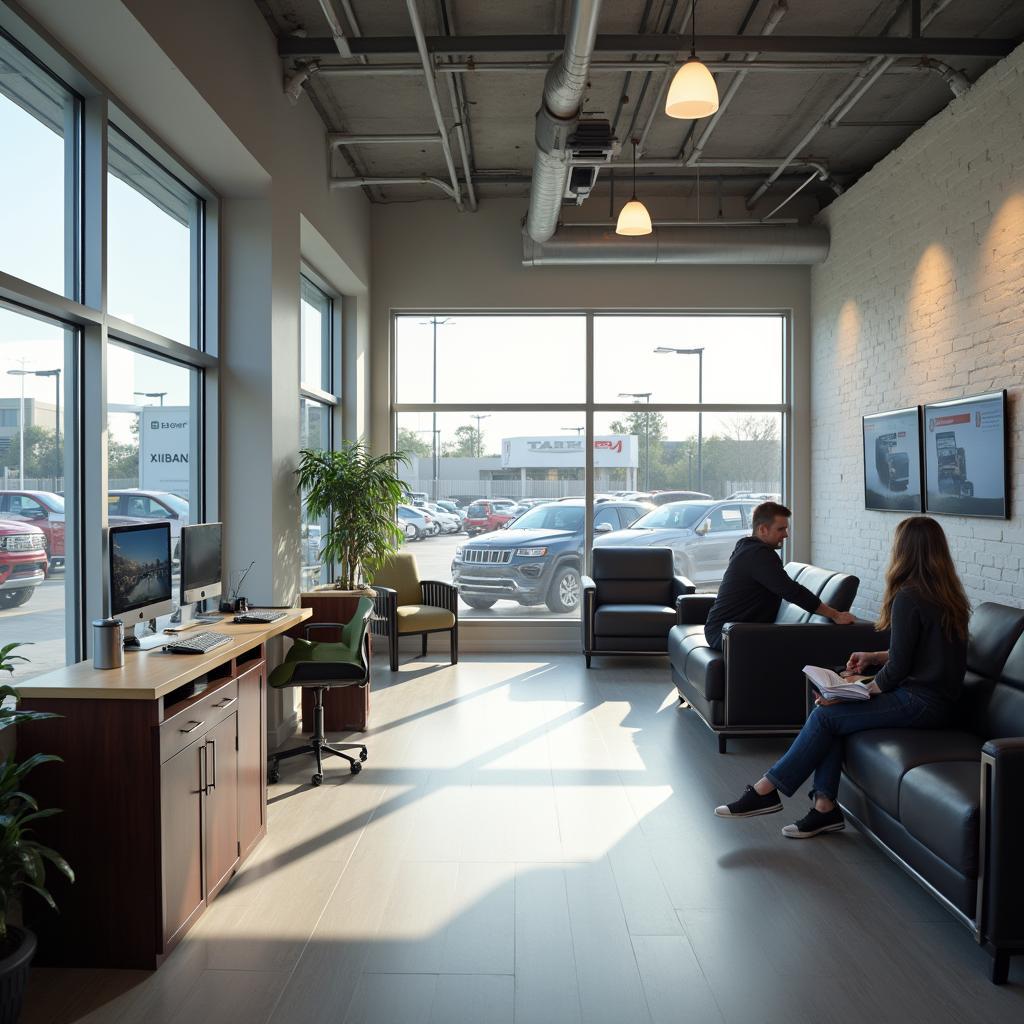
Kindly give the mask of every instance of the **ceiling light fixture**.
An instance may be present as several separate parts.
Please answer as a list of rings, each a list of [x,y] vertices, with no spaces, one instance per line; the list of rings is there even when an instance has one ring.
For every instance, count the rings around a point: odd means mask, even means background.
[[[710,116],[719,109],[719,99],[717,87],[713,76],[704,64],[697,58],[695,48],[695,22],[696,0],[692,0],[691,19],[691,55],[675,74],[668,91],[665,112],[671,118],[694,120]]]
[[[625,204],[620,212],[615,229],[616,234],[628,236],[640,236],[652,233],[652,224],[650,216],[644,204],[636,198],[636,154],[637,140],[633,138],[633,191],[631,200]]]

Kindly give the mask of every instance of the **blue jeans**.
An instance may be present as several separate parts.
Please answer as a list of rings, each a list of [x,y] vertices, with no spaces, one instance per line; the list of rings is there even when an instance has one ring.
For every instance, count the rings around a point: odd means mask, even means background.
[[[815,707],[789,749],[764,776],[786,796],[792,796],[807,777],[814,772],[813,794],[836,800],[842,764],[843,737],[860,731],[889,728],[935,728],[945,723],[948,709],[944,703],[930,701],[901,688],[874,696],[866,701],[847,702]]]

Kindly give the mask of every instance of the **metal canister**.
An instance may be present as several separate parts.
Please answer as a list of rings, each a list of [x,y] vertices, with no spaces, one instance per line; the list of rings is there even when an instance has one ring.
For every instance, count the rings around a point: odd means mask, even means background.
[[[106,618],[93,621],[93,664],[95,669],[111,669],[123,667],[124,661],[123,636],[123,624],[120,619]]]

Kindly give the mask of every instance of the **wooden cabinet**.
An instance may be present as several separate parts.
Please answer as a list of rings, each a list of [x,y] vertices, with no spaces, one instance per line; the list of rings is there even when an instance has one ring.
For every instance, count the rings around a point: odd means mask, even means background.
[[[237,676],[238,694],[238,837],[241,856],[243,860],[266,833],[267,724],[266,719],[266,696],[267,676],[265,664],[261,661]]]
[[[210,730],[205,743],[205,760],[206,783],[202,797],[204,805],[205,840],[203,844],[205,859],[205,878],[207,899],[211,899],[230,878],[239,863],[238,800],[237,762],[238,720],[236,712]]]
[[[165,945],[173,941],[204,905],[205,895],[203,880],[203,763],[205,755],[205,740],[200,737],[160,765],[160,797],[162,852],[162,895],[163,939]]]

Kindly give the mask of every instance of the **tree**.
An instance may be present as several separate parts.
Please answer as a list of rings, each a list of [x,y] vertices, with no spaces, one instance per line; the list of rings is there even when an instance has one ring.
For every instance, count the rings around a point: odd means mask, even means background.
[[[397,449],[409,455],[414,455],[421,458],[432,458],[432,447],[420,434],[415,431],[405,428],[400,428],[398,432]]]
[[[63,468],[57,455],[55,431],[36,425],[29,425],[24,432],[24,477],[29,478],[54,477],[63,475]],[[20,466],[21,453],[20,434],[14,434],[6,451],[0,455],[0,467],[6,466],[15,471]]]
[[[456,458],[477,458],[482,450],[482,432],[472,425],[464,425],[457,428],[454,433],[454,440],[443,444],[442,449],[442,454],[447,457]]]
[[[130,443],[122,443],[114,440],[112,433],[108,430],[107,446],[108,450],[108,478],[123,480],[139,480],[139,447]]]
[[[610,430],[615,434],[634,435],[638,438],[639,453],[638,460],[638,486],[659,487],[665,486],[664,454],[662,448],[667,430],[667,421],[662,413],[648,411],[639,405],[635,410],[630,412],[622,419],[611,421]]]
[[[751,415],[732,420],[722,426],[724,436],[739,441],[778,441],[778,422],[776,417]]]

